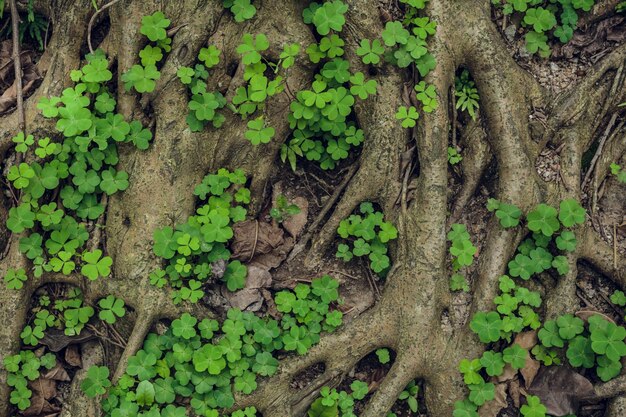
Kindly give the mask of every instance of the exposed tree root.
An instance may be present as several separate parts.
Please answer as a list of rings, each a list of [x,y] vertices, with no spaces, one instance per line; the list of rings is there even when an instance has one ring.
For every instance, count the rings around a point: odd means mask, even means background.
[[[375,201],[399,226],[400,236],[393,250],[396,268],[389,274],[381,302],[332,335],[325,336],[306,356],[286,358],[276,375],[262,382],[252,395],[238,397],[237,406],[255,405],[267,417],[301,416],[324,384],[337,384],[365,355],[382,346],[396,350],[397,360],[367,405],[362,417],[383,416],[409,381],[417,377],[424,379],[426,404],[431,417],[450,416],[454,401],[463,397],[463,383],[456,366],[461,358],[478,356],[484,347],[466,327],[442,327],[441,318],[449,307],[447,262],[447,209],[449,205],[447,150],[450,122],[447,107],[455,69],[464,64],[470,69],[480,93],[482,126],[466,129],[463,139],[467,149],[463,163],[465,186],[452,203],[454,219],[473,195],[484,169],[494,157],[498,166],[497,198],[527,211],[541,200],[554,204],[566,197],[580,198],[580,159],[611,107],[605,103],[624,101],[622,64],[626,50],[623,46],[608,56],[591,77],[551,103],[553,119],[543,137],[555,136],[553,144],[567,143],[561,153],[564,187],[544,184],[535,173],[536,146],[528,126],[530,108],[551,99],[535,80],[515,65],[490,18],[489,2],[443,0],[429,3],[428,15],[438,22],[438,30],[428,47],[437,58],[437,67],[427,78],[437,89],[440,108],[423,119],[411,137],[393,117],[402,102],[403,73],[386,65],[374,77],[379,85],[378,95],[356,105],[356,117],[367,138],[356,172],[307,253],[307,265],[317,265],[334,237],[339,222],[365,200]],[[175,81],[177,67],[191,64],[207,40],[219,44],[225,57],[212,75],[215,88],[228,94],[236,85],[229,69],[240,60],[235,50],[243,32],[265,32],[273,44],[266,57],[274,60],[285,42],[298,42],[304,48],[315,39],[300,18],[303,5],[297,1],[265,0],[254,22],[235,26],[218,2],[187,0],[183,2],[120,2],[109,9],[112,27],[102,44],[115,54],[120,75],[136,63],[143,42],[137,34],[141,16],[164,6],[166,15],[180,23],[155,92],[140,99],[119,89],[119,109],[128,117],[155,120],[153,146],[146,152],[120,148],[120,167],[130,173],[129,190],[108,200],[106,251],[114,258],[113,277],[92,283],[77,276],[45,276],[39,281],[30,278],[22,291],[0,291],[0,321],[9,324],[0,330],[0,356],[19,350],[19,334],[26,320],[28,301],[36,287],[46,282],[64,282],[81,287],[88,302],[111,293],[136,309],[137,319],[114,376],[121,376],[155,320],[174,317],[191,309],[198,318],[209,314],[199,306],[173,306],[168,292],[151,286],[147,275],[161,264],[152,253],[151,235],[156,228],[183,222],[195,207],[194,187],[206,173],[221,167],[245,169],[252,177],[253,212],[258,211],[280,147],[289,135],[288,117],[290,96],[283,94],[270,98],[265,109],[266,121],[276,129],[276,139],[268,146],[252,147],[244,137],[240,119],[229,116],[221,129],[191,134],[185,122],[188,98],[185,88]],[[78,53],[90,13],[81,3],[59,0],[51,6],[56,10],[55,31],[41,64],[49,68],[38,95],[59,95],[69,70],[78,67]],[[622,287],[626,287],[626,263],[614,269],[613,250],[589,227],[580,231],[578,251],[569,256],[570,272],[547,293],[547,317],[569,311],[575,303],[576,262],[579,258],[588,260]],[[473,291],[472,312],[491,308],[498,280],[523,236],[521,230],[502,230],[496,218],[490,220]],[[353,67],[365,71],[355,51],[361,38],[375,39],[384,28],[374,1],[349,0],[346,29],[346,55]],[[402,214],[395,205],[402,186],[401,156],[408,144],[415,147],[419,171],[414,198]],[[304,58],[294,66],[287,82],[293,92],[308,86],[314,74]],[[325,372],[300,392],[290,387],[292,379],[317,362],[326,364]],[[25,100],[26,118],[34,133],[50,131],[51,125],[36,114],[34,99]],[[19,236],[12,236],[11,250],[0,266],[2,276],[7,266],[28,268],[16,249]],[[0,370],[0,413],[8,409],[6,373]],[[623,382],[597,387],[609,397],[623,392]],[[3,126],[17,132],[17,118],[14,113],[1,119]],[[611,156],[624,154],[623,141],[606,145]],[[625,404],[621,397],[611,404],[609,412],[616,417]],[[3,136],[0,140],[0,154],[4,154],[12,144]],[[609,159],[599,159],[599,178],[603,178]]]

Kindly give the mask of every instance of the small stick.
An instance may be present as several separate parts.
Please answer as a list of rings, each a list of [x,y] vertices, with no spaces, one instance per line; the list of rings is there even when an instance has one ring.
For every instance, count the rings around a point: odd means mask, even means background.
[[[617,270],[617,223],[614,223],[613,226],[613,266],[614,270]]]
[[[21,66],[19,36],[19,16],[16,3],[16,0],[10,0],[12,27],[13,56],[15,77],[17,102],[18,120],[19,129],[26,136],[25,127],[25,119],[23,103],[22,67]],[[18,155],[18,165],[21,161],[21,155]]]
[[[92,16],[89,22],[87,32],[87,40],[89,49],[91,53],[95,53],[92,47],[91,39],[91,35],[92,27],[94,23],[96,17],[105,10],[111,7],[115,4],[119,2],[121,0],[112,0],[112,1],[103,6],[103,7],[95,12]]]
[[[605,130],[601,138],[599,145],[587,171],[582,184],[586,184],[590,176],[601,153],[605,143],[614,124],[617,118],[618,114],[614,113]]]
[[[457,144],[457,132],[456,134],[457,126],[457,120],[456,97],[456,92],[454,87],[450,87],[451,95],[450,93],[451,98],[451,102],[452,124],[452,145],[456,150]]]
[[[350,278],[354,280],[359,280],[359,278],[352,275],[351,275],[339,270],[336,270],[332,269],[334,270],[329,270],[330,273],[337,273],[345,276]]]
[[[327,214],[339,198],[341,194],[347,186],[357,170],[358,164],[354,163],[350,168],[341,184],[336,188],[334,192],[309,228],[309,230],[293,248],[287,260],[288,262],[295,258],[305,247],[311,238],[313,233],[321,223]]]

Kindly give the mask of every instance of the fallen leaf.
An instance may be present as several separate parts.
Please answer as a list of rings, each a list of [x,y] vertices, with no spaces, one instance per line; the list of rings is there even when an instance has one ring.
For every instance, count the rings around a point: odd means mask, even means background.
[[[508,391],[511,398],[515,407],[518,408],[520,407],[520,389],[519,380],[515,379],[508,382]]]
[[[246,310],[255,312],[261,309],[264,300],[260,289],[270,287],[272,283],[272,277],[268,270],[262,268],[256,265],[252,264],[248,266],[248,273],[245,288],[235,292],[231,292],[224,288],[222,290],[222,294],[228,301],[232,307],[242,310]]]
[[[561,366],[541,367],[538,373],[528,391],[529,394],[538,396],[547,409],[547,414],[558,416],[577,413],[580,399],[586,399],[594,396],[595,392],[592,384],[589,380],[566,365]]]
[[[520,371],[524,379],[526,390],[530,387],[540,368],[541,364],[537,361],[528,356],[526,359],[525,365]]]
[[[299,236],[307,223],[308,219],[308,211],[309,203],[305,198],[301,197],[297,197],[290,201],[289,200],[289,204],[293,204],[297,205],[300,209],[299,213],[292,216],[288,217],[283,221],[282,226],[289,234],[295,238]]]
[[[35,380],[30,382],[29,385],[31,387],[32,391],[37,393],[47,400],[52,398],[56,396],[56,383],[54,380],[43,377],[40,377]]]
[[[233,227],[233,240],[231,245],[232,255],[233,258],[246,262],[257,256],[269,253],[279,246],[284,242],[283,231],[278,227],[269,223],[251,220],[236,223]]]
[[[518,370],[513,369],[511,365],[512,364],[507,363],[504,368],[502,374],[497,377],[497,381],[500,382],[505,382],[510,380],[517,376],[518,372]]]
[[[479,417],[496,417],[500,411],[508,406],[506,390],[507,390],[507,384],[501,383],[495,385],[495,397],[492,401],[488,401],[481,406],[478,410]]]
[[[65,360],[69,365],[77,367],[82,367],[82,363],[81,356],[79,350],[78,345],[70,345],[66,348],[65,353]]]
[[[58,361],[54,368],[48,371],[44,374],[44,378],[57,381],[62,381],[66,382],[71,380],[71,379],[66,371],[61,365]]]
[[[47,330],[44,334],[44,336],[39,342],[47,346],[51,352],[57,352],[71,344],[79,344],[92,339],[97,338],[90,331],[83,329],[79,335],[73,336],[69,336],[65,335],[64,331],[52,328]]]
[[[17,85],[14,78],[14,68],[12,54],[12,43],[8,49],[4,42],[0,46],[0,90],[2,93],[0,96],[0,115],[16,106],[17,99]],[[34,89],[35,83],[41,79],[41,75],[37,72],[36,67],[33,62],[33,51],[25,50],[20,53],[20,60],[22,72],[22,96],[25,97]],[[7,48],[11,54],[7,57]]]
[[[531,331],[528,331],[520,333],[515,337],[513,344],[519,344],[524,350],[530,351],[537,343],[537,333],[536,329]]]
[[[575,313],[575,315],[579,318],[587,322],[589,318],[590,317],[594,315],[598,315],[605,319],[606,320],[614,324],[615,324],[615,321],[610,317],[598,311],[592,310],[581,310]]]

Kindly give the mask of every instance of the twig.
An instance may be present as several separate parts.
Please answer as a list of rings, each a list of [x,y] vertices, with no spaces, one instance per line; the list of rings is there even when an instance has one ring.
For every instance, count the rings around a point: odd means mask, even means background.
[[[457,126],[457,117],[456,100],[455,87],[450,87],[451,106],[452,120],[452,145],[456,150],[457,144],[457,132],[456,134]]]
[[[94,13],[91,18],[88,25],[87,32],[87,40],[89,49],[91,53],[95,53],[92,47],[91,38],[92,27],[96,17],[105,10],[111,7],[115,4],[119,2],[121,0],[112,0],[112,1],[108,3]]]
[[[339,270],[336,270],[332,269],[334,270],[329,270],[330,273],[337,273],[345,276],[350,278],[354,280],[359,280],[359,278],[344,272]]]
[[[402,184],[401,199],[401,210],[404,219],[406,217],[407,209],[407,194],[408,182],[411,172],[413,168],[413,164],[410,162],[406,169],[403,180]]]
[[[613,226],[613,266],[614,270],[617,270],[617,223],[614,223]]]
[[[19,36],[19,20],[20,20],[16,3],[16,0],[10,0],[12,27],[13,56],[15,77],[16,89],[18,120],[18,125],[23,134],[26,135],[25,128],[25,117],[23,103],[22,67],[21,66]],[[21,155],[18,155],[18,165],[21,161]]]
[[[325,205],[309,228],[309,230],[293,248],[287,260],[288,262],[294,259],[305,247],[310,239],[329,211],[334,205],[358,169],[358,164],[356,163],[351,166],[344,179],[336,189],[333,194],[328,200]]]
[[[597,161],[603,149],[604,145],[615,122],[617,118],[618,114],[614,113],[605,130],[601,139],[598,147],[594,156],[586,173],[583,181],[583,185],[586,184],[594,169]]]

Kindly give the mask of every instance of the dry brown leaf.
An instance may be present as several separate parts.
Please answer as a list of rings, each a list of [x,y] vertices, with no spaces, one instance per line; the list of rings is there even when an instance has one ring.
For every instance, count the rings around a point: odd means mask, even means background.
[[[520,386],[519,381],[518,379],[514,379],[508,382],[508,391],[511,398],[515,407],[518,408],[520,407]]]
[[[65,369],[57,362],[57,363],[54,368],[45,373],[43,377],[47,379],[58,381],[62,381],[66,382],[71,380],[71,379]]]
[[[309,203],[305,198],[301,197],[297,197],[290,201],[289,200],[289,204],[293,204],[297,205],[300,209],[300,213],[289,217],[283,221],[282,226],[289,234],[295,238],[299,236],[303,230],[308,220],[308,211]]]
[[[518,370],[513,369],[511,365],[512,364],[507,363],[504,368],[502,374],[497,377],[497,381],[499,382],[503,382],[508,381],[512,379],[517,376],[518,372]]]
[[[231,245],[232,257],[247,262],[256,256],[269,253],[279,246],[284,243],[283,230],[272,224],[255,220],[249,220],[236,223],[233,227],[233,240]]]
[[[514,338],[513,344],[519,344],[524,350],[530,351],[537,343],[537,333],[536,329],[531,331],[528,331],[520,333]]]
[[[243,311],[245,310],[255,312],[261,309],[263,302],[263,298],[259,289],[244,289],[234,292],[234,293],[223,287],[221,292],[223,297],[228,301],[231,307],[239,309]]]
[[[33,393],[37,393],[43,397],[44,399],[48,400],[56,396],[56,381],[44,377],[40,377],[35,380],[30,382],[29,385]]]
[[[495,385],[495,398],[491,401],[489,401],[484,404],[478,409],[478,413],[480,417],[496,417],[500,411],[508,406],[507,399],[507,384],[501,383]]]
[[[82,363],[81,356],[79,350],[78,345],[70,345],[66,348],[65,353],[65,360],[69,365],[77,367],[82,367]]]
[[[224,288],[222,290],[222,294],[228,301],[232,307],[242,310],[255,311],[259,311],[263,303],[263,297],[260,288],[270,288],[272,281],[272,276],[267,270],[253,264],[248,266],[248,273],[245,288],[235,292],[231,292]]]
[[[17,101],[17,85],[14,78],[14,73],[13,58],[5,59],[0,50],[0,86],[3,91],[0,97],[0,114],[9,110],[14,107]],[[22,51],[20,58],[22,73],[22,96],[26,97],[31,90],[33,90],[35,83],[41,79],[41,77],[33,63],[33,51]]]
[[[568,366],[564,365],[560,366],[542,367],[539,371],[528,391],[528,393],[539,397],[542,404],[546,406],[548,415],[560,416],[577,413],[580,399],[593,397],[595,393],[592,383],[586,378]]]
[[[47,401],[57,396],[56,381],[46,377],[47,376],[42,376],[29,383],[29,387],[32,391],[32,395],[30,399],[31,403],[30,407],[23,411],[24,416],[39,416],[57,412],[61,409]]]
[[[73,336],[69,336],[65,335],[64,331],[52,328],[47,330],[44,334],[44,336],[39,342],[47,346],[51,352],[57,352],[71,344],[84,343],[82,342],[97,338],[89,331],[84,329],[79,335]]]
[[[541,364],[537,361],[528,356],[526,359],[525,365],[520,371],[523,377],[524,377],[524,381],[526,389],[530,387],[540,368]]]
[[[283,244],[282,244],[269,253],[254,258],[253,264],[265,269],[269,270],[273,268],[276,268],[281,265],[291,251],[295,243],[293,237],[286,237]]]
[[[594,315],[598,315],[602,317],[604,319],[614,324],[616,324],[614,320],[608,316],[598,311],[594,310],[581,310],[575,313],[575,315],[579,318],[587,322],[589,318],[590,317]]]

